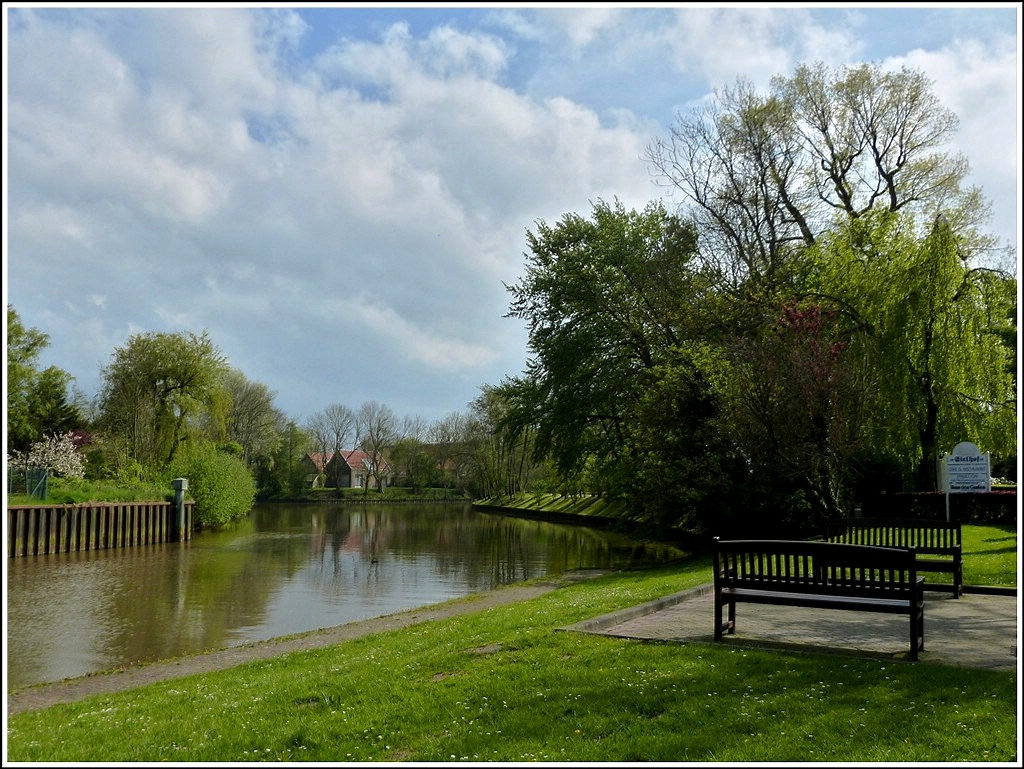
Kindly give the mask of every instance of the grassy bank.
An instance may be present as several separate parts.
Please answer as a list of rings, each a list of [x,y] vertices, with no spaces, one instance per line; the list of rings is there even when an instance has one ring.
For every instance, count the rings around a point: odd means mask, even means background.
[[[710,564],[701,556],[671,568],[615,574],[559,589],[535,599],[442,621],[432,621],[319,649],[13,716],[7,721],[9,761],[85,762],[400,761],[540,761],[893,762],[1016,761],[1017,675],[980,670],[697,644],[644,643],[557,630],[561,627],[711,581]],[[1016,533],[1006,527],[977,527],[977,552],[966,556],[965,570],[992,574],[987,583],[1016,584]],[[978,555],[996,555],[998,564],[978,568]]]
[[[46,505],[79,504],[93,502],[134,502],[173,499],[173,489],[169,486],[146,485],[124,486],[104,481],[61,478],[53,478],[49,481],[47,498],[43,500],[23,493],[7,494],[7,505]]]
[[[625,503],[620,500],[610,502],[605,498],[588,495],[573,497],[559,494],[543,493],[521,493],[511,497],[494,497],[478,500],[474,503],[479,505],[512,508],[532,512],[546,512],[575,515],[622,518],[625,510]]]

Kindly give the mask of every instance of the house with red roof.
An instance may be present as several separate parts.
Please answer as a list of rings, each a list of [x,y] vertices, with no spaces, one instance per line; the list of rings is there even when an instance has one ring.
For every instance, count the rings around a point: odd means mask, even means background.
[[[392,475],[392,468],[379,454],[376,458],[361,450],[347,450],[349,451],[318,453],[307,453],[303,460],[307,470],[306,482],[312,488],[363,488],[368,484],[385,488],[389,485]]]

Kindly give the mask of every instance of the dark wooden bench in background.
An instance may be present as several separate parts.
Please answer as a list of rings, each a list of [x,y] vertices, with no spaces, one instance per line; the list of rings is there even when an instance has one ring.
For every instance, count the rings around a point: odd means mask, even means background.
[[[723,633],[734,634],[736,626],[736,604],[742,602],[904,614],[909,618],[910,660],[917,660],[924,647],[924,578],[917,576],[914,548],[895,548],[822,542],[778,540],[722,540],[716,536],[714,540],[714,604],[715,616],[714,639],[721,642]],[[726,606],[728,610],[727,621],[722,622]],[[818,617],[817,621],[828,622],[828,617]]]
[[[952,585],[929,581],[928,589],[953,593],[953,598],[959,598],[963,591],[961,522],[954,522],[900,518],[856,518],[832,522],[826,526],[826,541],[840,543],[903,548],[914,547],[917,557],[917,571],[922,572],[951,573],[953,580]]]

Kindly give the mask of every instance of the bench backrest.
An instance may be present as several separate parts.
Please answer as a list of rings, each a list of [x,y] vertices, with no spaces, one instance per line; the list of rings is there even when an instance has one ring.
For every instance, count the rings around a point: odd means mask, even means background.
[[[901,548],[914,547],[918,554],[936,554],[955,555],[961,552],[961,523],[900,518],[859,518],[835,521],[826,526],[826,540],[830,542]]]
[[[901,597],[915,595],[917,580],[915,548],[895,548],[823,542],[780,540],[721,540],[715,537],[714,556],[714,576],[716,592],[720,587],[761,589],[788,592],[803,592],[852,596]]]

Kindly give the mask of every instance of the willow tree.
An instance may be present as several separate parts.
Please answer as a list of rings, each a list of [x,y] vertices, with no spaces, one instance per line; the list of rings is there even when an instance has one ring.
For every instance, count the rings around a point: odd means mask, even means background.
[[[807,286],[844,315],[849,337],[869,360],[874,371],[870,445],[874,453],[896,457],[919,490],[935,489],[935,462],[940,453],[967,439],[996,454],[1016,455],[1017,430],[1015,351],[1006,341],[1016,337],[1016,281],[1013,276],[979,264],[961,248],[953,228],[941,217],[922,225],[911,215],[886,214],[855,219],[822,238],[814,254],[816,268]]]
[[[210,417],[226,412],[221,404],[226,397],[223,376],[227,366],[226,360],[205,331],[201,334],[191,333],[152,332],[132,335],[123,346],[115,349],[108,364],[102,370],[103,382],[100,398],[100,423],[107,434],[121,447],[129,461],[134,461],[144,468],[161,469],[171,462],[178,448],[190,435],[199,432],[205,437],[210,429]]]

